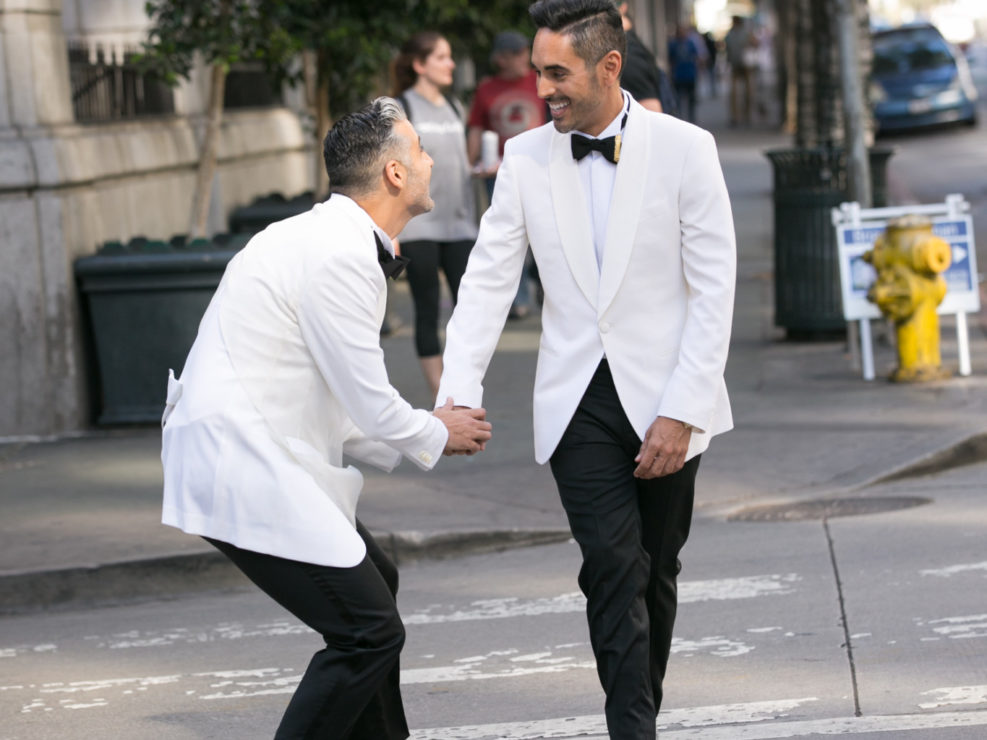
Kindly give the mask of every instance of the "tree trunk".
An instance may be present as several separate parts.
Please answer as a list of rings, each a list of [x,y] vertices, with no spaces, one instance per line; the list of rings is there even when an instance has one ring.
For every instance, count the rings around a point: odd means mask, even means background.
[[[316,78],[317,82],[315,100],[315,146],[317,157],[315,191],[316,201],[324,200],[328,196],[329,190],[328,176],[325,169],[323,155],[323,141],[331,126],[332,122],[329,98],[329,61],[327,52],[319,50],[316,69]]]
[[[841,148],[848,145],[841,80],[840,29],[841,8],[844,2],[857,14],[855,20],[858,29],[855,58],[847,61],[854,69],[853,73],[863,87],[862,127],[868,147],[873,141],[873,122],[869,104],[869,94],[865,82],[869,77],[872,55],[867,0],[793,0],[795,35],[797,39],[809,39],[808,43],[797,43],[795,49],[795,143],[797,147]]]
[[[870,24],[870,11],[868,0],[855,0],[858,15],[859,31],[858,43],[859,61],[859,73],[864,83],[865,134],[867,146],[871,147],[874,143],[875,128],[870,87],[868,83],[871,77],[873,62],[873,48]]]
[[[788,134],[795,134],[797,127],[798,101],[798,49],[800,45],[797,33],[798,29],[799,7],[798,2],[786,2],[776,6],[779,26],[777,34],[780,40],[780,52],[779,97],[782,112],[781,119],[782,130]]]
[[[225,64],[217,63],[212,66],[209,93],[209,102],[206,125],[199,156],[199,161],[193,198],[189,230],[190,238],[205,237],[206,233],[212,185],[216,170],[219,139],[222,120],[223,106],[227,68]]]
[[[809,39],[811,43],[798,45],[798,110],[796,136],[796,145],[800,147],[838,147],[843,141],[843,117],[839,83],[839,73],[837,47],[835,0],[799,0],[799,37]]]
[[[859,6],[857,0],[838,0],[838,14],[837,21],[840,57],[841,94],[843,102],[845,140],[844,144],[847,154],[849,189],[850,198],[866,209],[872,206],[871,177],[867,147],[866,98],[861,70]]]

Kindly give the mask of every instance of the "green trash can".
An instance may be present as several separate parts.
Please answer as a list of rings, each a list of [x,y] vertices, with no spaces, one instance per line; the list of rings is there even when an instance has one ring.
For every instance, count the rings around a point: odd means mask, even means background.
[[[220,242],[199,239],[182,246],[177,239],[170,243],[136,238],[126,245],[116,242],[106,243],[95,255],[77,259],[74,266],[92,351],[89,369],[95,423],[103,425],[159,422],[164,406],[168,368],[179,374],[197,333],[199,323],[229,261],[247,239],[235,235]]]
[[[766,155],[772,163],[774,174],[774,269],[775,325],[784,328],[789,338],[803,338],[846,330],[842,310],[837,246],[830,210],[849,200],[849,183],[847,158],[844,150],[835,148],[769,150]],[[890,148],[875,148],[869,151],[874,207],[887,206],[887,163],[894,150]]]

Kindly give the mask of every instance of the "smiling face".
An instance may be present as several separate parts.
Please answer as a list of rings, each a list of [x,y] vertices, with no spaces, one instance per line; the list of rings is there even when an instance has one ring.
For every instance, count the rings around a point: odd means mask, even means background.
[[[562,133],[578,130],[594,136],[600,134],[619,112],[623,102],[618,85],[621,58],[619,53],[612,51],[591,67],[574,51],[570,35],[543,28],[536,33],[533,45],[532,62],[538,76],[538,95],[547,101],[556,130]]]
[[[447,87],[453,83],[453,71],[456,65],[452,57],[450,44],[443,38],[439,38],[430,54],[422,61],[414,61],[413,66],[416,73],[438,87]]]

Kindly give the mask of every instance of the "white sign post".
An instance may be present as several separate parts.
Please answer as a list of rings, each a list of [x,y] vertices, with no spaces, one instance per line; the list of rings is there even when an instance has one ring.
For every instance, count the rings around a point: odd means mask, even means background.
[[[908,215],[925,215],[931,220],[933,233],[949,242],[952,248],[952,263],[943,276],[947,284],[947,294],[937,310],[940,315],[955,314],[960,375],[970,375],[971,369],[966,314],[979,312],[980,308],[973,229],[969,203],[960,195],[952,194],[941,204],[863,209],[856,203],[844,203],[832,210],[832,221],[836,229],[844,316],[847,321],[859,321],[863,376],[866,381],[875,378],[870,320],[882,317],[876,305],[867,300],[867,291],[876,278],[875,268],[863,260],[863,254],[872,249],[876,239],[885,229],[889,220]]]

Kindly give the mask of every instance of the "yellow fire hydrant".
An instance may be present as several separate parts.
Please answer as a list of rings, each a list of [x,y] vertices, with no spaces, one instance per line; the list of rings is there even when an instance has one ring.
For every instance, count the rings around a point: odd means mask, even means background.
[[[947,285],[941,274],[950,266],[952,249],[947,241],[933,235],[931,221],[917,216],[906,216],[889,222],[884,233],[876,240],[874,247],[862,257],[877,270],[877,278],[868,291],[867,298],[895,323],[899,364],[890,379],[900,382],[913,382],[940,379],[950,375],[941,365],[939,324],[937,310],[947,291]]]

